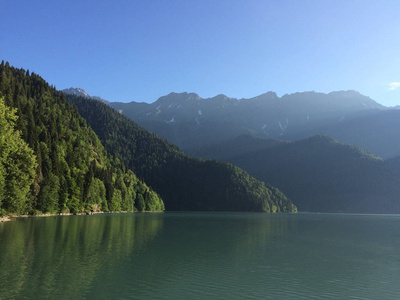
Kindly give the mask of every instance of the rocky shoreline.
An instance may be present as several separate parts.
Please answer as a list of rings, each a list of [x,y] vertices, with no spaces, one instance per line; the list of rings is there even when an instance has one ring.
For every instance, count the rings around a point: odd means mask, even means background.
[[[130,213],[126,211],[113,211],[109,212],[95,211],[87,213],[86,212],[78,213],[66,213],[46,214],[26,215],[8,215],[1,217],[0,218],[0,223],[10,221],[16,218],[21,218],[40,217],[45,217],[60,216],[64,216],[83,215],[87,215],[102,214],[111,213],[109,214],[116,213]],[[153,213],[156,212],[163,212],[161,211],[152,211]],[[135,213],[137,212],[133,212],[131,213]]]
[[[0,223],[4,222],[11,221],[11,217],[9,216],[2,216],[4,217],[0,217]]]

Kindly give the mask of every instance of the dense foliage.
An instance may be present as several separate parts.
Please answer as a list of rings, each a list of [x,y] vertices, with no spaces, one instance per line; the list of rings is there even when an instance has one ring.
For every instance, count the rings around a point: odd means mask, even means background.
[[[1,109],[1,123],[9,123],[0,132],[0,160],[0,173],[6,172],[6,176],[0,175],[0,185],[6,186],[6,196],[0,207],[8,213],[39,213],[107,211],[163,210],[163,203],[159,196],[141,181],[117,159],[109,155],[93,131],[75,108],[65,101],[64,95],[48,85],[41,77],[28,71],[11,67],[3,61],[0,66],[0,94],[4,99]],[[8,151],[15,145],[19,145],[14,152]],[[19,135],[25,142],[19,141]],[[24,186],[18,188],[17,183]],[[15,139],[9,139],[10,134]],[[14,124],[17,131],[13,130]],[[18,189],[19,195],[15,194]]]
[[[35,157],[32,150],[22,138],[20,132],[15,129],[15,122],[17,118],[15,109],[11,109],[6,106],[2,98],[0,98],[0,205],[1,213],[8,211],[20,212],[26,205],[30,186],[33,182],[35,174],[35,170],[37,166]]]
[[[255,179],[242,170],[229,164],[192,158],[183,153],[176,147],[145,130],[124,116],[118,113],[106,105],[97,101],[80,97],[68,95],[67,100],[76,105],[80,113],[92,127],[108,150],[115,155],[156,190],[162,197],[168,210],[236,211],[253,211],[280,212],[296,211],[296,207],[278,189],[268,188],[261,182]]]

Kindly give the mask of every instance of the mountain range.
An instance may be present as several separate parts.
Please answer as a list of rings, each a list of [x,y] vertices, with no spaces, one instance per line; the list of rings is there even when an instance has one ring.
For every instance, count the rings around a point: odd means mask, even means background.
[[[185,151],[208,146],[232,139],[242,134],[249,133],[257,137],[293,141],[321,134],[326,134],[346,143],[357,145],[386,159],[400,155],[400,111],[382,106],[370,98],[354,91],[340,91],[326,94],[313,92],[296,93],[279,97],[272,91],[250,99],[239,99],[231,98],[221,95],[211,98],[204,99],[193,93],[172,93],[159,99],[152,104],[135,102],[125,103],[112,102],[109,105],[147,129],[177,145]]]
[[[279,97],[272,91],[250,99],[236,99],[221,95],[211,98],[204,99],[193,93],[172,93],[159,99],[153,103],[124,103],[112,102],[107,104],[122,114],[133,120],[145,128],[177,145],[193,156],[229,162],[242,168],[269,185],[277,187],[290,197],[301,211],[328,212],[399,213],[400,183],[400,109],[386,107],[355,91],[340,91],[326,94],[313,92],[296,93]]]
[[[159,99],[153,103],[109,103],[109,105],[130,118],[142,126],[174,143],[192,155],[199,157],[229,162],[242,168],[268,185],[276,186],[291,198],[300,211],[331,212],[395,213],[400,212],[399,202],[400,193],[400,109],[386,107],[355,91],[341,91],[326,94],[313,92],[296,93],[279,97],[272,91],[250,99],[237,99],[219,95],[212,98],[204,99],[193,93],[172,93]]]

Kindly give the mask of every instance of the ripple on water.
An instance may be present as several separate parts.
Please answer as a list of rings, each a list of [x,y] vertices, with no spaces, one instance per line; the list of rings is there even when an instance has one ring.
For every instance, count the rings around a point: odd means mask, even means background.
[[[0,232],[0,298],[26,298],[43,295],[47,297],[106,299],[118,298],[137,299],[361,299],[400,299],[400,217],[314,215],[310,214],[290,215],[238,214],[186,214],[134,215],[66,218],[50,220],[31,220],[15,222],[15,226],[4,226]]]

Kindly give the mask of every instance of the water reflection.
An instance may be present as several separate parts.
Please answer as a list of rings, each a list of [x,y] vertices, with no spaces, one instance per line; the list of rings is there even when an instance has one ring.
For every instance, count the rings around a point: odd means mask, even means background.
[[[135,249],[152,240],[162,228],[162,218],[156,216],[127,214],[125,215],[103,215],[38,218],[20,219],[0,226],[0,298],[52,298],[56,297],[67,298],[82,297],[102,273],[106,269],[119,264],[128,258]]]
[[[372,216],[307,214],[283,215],[225,213],[164,213],[149,214],[111,215],[18,220],[12,224],[0,224],[0,299],[19,298],[158,299],[317,299],[398,299],[400,294],[400,216]]]
[[[125,264],[104,275],[93,287],[88,296],[95,298],[101,295],[106,299],[115,297],[115,290],[124,297],[136,299],[172,299],[176,297],[183,299],[203,299],[207,297],[225,299],[236,290],[240,290],[242,296],[248,294],[249,289],[254,289],[255,280],[254,275],[260,261],[273,261],[275,252],[268,250],[280,247],[277,241],[287,238],[287,234],[296,223],[288,216],[274,216],[254,213],[250,214],[226,213],[165,213],[163,217],[163,226],[157,239],[152,242],[151,247],[144,247],[135,252]]]

